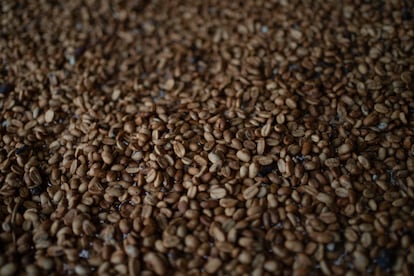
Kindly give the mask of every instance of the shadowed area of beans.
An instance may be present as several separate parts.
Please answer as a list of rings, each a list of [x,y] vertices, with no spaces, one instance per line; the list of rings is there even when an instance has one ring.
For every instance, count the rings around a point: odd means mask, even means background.
[[[253,1],[142,1],[88,1],[4,0],[0,7],[0,275],[349,275],[409,275],[414,268],[414,3],[410,1]]]

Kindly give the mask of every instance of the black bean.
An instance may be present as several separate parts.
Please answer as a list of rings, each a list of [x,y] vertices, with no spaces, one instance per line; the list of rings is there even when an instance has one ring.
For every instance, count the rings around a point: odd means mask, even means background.
[[[294,64],[290,64],[289,66],[289,70],[291,71],[295,71],[299,69],[299,65],[295,63]]]
[[[374,260],[375,263],[382,269],[386,271],[388,271],[392,268],[394,260],[393,252],[389,249],[382,249]]]
[[[23,153],[29,149],[29,146],[25,145],[24,145],[21,147],[16,149],[15,153],[18,155],[22,154]]]
[[[295,158],[295,160],[301,163],[305,160],[305,157],[304,156],[300,154],[301,155],[297,155]]]
[[[3,94],[4,95],[10,92],[14,89],[14,86],[10,84],[0,84],[0,94]]]
[[[87,49],[84,47],[79,47],[75,49],[74,54],[76,58],[80,57],[85,51]]]
[[[32,195],[40,195],[43,191],[43,187],[41,186],[36,186],[29,189],[29,190]]]
[[[402,20],[411,20],[413,17],[411,13],[408,9],[403,9],[402,12],[401,17],[402,15]]]
[[[261,177],[263,177],[270,173],[274,170],[276,169],[277,165],[274,161],[273,163],[265,166],[262,166],[258,174]]]

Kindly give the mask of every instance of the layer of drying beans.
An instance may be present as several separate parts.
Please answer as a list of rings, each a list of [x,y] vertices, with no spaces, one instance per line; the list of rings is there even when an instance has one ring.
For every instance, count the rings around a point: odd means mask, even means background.
[[[383,1],[222,1],[97,1],[1,0],[0,37],[0,275],[209,275],[347,275],[382,274],[409,275],[414,267],[414,2],[401,0]]]

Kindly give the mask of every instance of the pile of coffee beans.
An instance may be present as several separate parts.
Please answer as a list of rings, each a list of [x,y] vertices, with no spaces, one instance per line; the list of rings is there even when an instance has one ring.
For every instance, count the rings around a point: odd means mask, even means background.
[[[334,275],[409,275],[414,269],[414,2],[401,0],[379,1],[348,0],[338,1],[255,1],[125,0],[103,1],[4,0],[0,7],[0,275]]]

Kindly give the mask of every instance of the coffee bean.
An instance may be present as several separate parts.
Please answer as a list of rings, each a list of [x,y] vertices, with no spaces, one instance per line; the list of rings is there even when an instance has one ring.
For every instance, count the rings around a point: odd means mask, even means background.
[[[16,149],[15,153],[18,155],[22,154],[28,150],[29,150],[29,146],[25,145],[22,146]]]
[[[258,174],[260,177],[264,177],[268,174],[275,170],[277,167],[277,163],[271,163],[271,164],[263,166],[261,166]]]
[[[10,84],[5,83],[7,84],[2,83],[4,84],[0,84],[0,95],[5,95],[11,92],[12,90],[13,92],[14,86]]]
[[[375,258],[374,261],[382,270],[389,272],[391,269],[393,265],[394,259],[393,253],[392,253],[391,249],[382,249]]]

